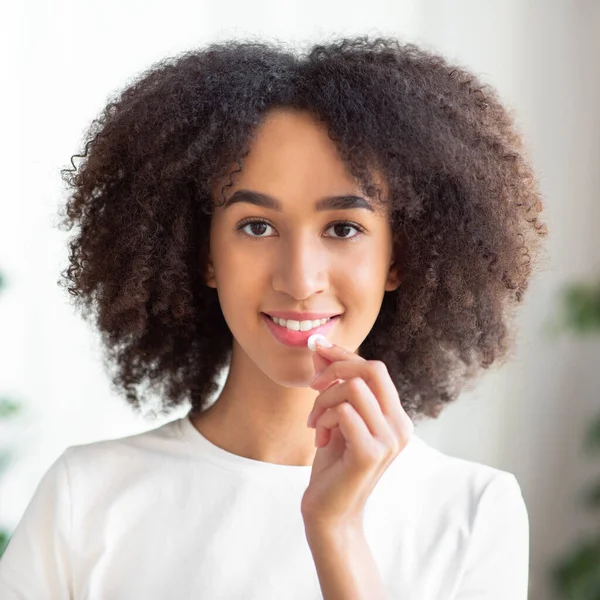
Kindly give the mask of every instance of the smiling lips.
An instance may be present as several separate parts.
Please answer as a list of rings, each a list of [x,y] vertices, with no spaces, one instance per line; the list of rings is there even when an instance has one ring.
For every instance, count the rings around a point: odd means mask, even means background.
[[[322,325],[326,323],[330,318],[330,317],[316,319],[300,320],[288,320],[275,316],[269,315],[267,316],[271,316],[272,320],[279,325],[288,329],[292,331],[304,331],[312,329]],[[295,325],[291,327],[286,326],[291,323]],[[294,324],[298,324],[297,326]]]
[[[264,313],[272,317],[277,317],[282,319],[302,321],[305,320],[316,320],[338,316],[339,313],[331,311],[306,311],[302,312],[284,311],[269,311]]]
[[[316,334],[326,335],[337,322],[339,319],[339,315],[331,317],[328,321],[323,324],[305,331],[293,331],[275,323],[267,314],[262,313],[262,317],[266,323],[269,329],[276,339],[276,340],[285,345],[295,347],[307,347],[307,341],[310,336]]]

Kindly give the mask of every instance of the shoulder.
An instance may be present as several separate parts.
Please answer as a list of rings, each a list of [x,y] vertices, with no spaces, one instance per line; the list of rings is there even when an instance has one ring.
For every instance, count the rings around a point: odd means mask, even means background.
[[[66,448],[56,461],[64,464],[72,484],[83,481],[86,485],[100,485],[107,480],[114,480],[133,472],[138,476],[143,475],[145,470],[158,470],[161,464],[186,458],[180,435],[179,418],[141,432],[120,437],[73,445]]]
[[[446,454],[432,446],[417,434],[413,434],[413,438],[405,450],[410,451],[400,464],[400,468],[413,484],[416,495],[428,505],[436,505],[442,512],[460,510],[466,512],[467,520],[474,520],[475,515],[491,505],[503,502],[522,510],[524,506],[520,484],[513,473],[483,463]]]

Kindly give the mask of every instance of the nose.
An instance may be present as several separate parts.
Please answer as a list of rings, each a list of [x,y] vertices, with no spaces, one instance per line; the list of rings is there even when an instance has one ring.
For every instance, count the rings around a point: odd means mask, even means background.
[[[316,239],[309,233],[305,233],[283,240],[280,246],[278,255],[275,260],[272,277],[274,290],[284,293],[298,300],[302,300],[316,294],[321,293],[327,289],[328,283],[327,275],[329,260],[325,248],[320,240]]]

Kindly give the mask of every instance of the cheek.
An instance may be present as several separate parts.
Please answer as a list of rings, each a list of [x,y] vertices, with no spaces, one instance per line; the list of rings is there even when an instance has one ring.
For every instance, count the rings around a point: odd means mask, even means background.
[[[356,287],[367,286],[375,288],[380,287],[384,282],[387,272],[383,272],[381,261],[376,258],[372,253],[363,253],[355,257],[344,271],[345,279],[351,281],[351,285]]]
[[[246,250],[231,236],[218,235],[211,245],[213,260],[216,268],[221,274],[222,285],[226,284],[226,280],[232,282],[236,285],[236,280],[240,277],[244,279],[249,278],[252,272],[256,272],[257,263],[256,258],[253,253]]]
[[[240,252],[229,245],[215,241],[212,246],[213,261],[220,305],[227,321],[237,318],[242,318],[249,306],[257,300],[252,297],[253,290],[259,289],[262,274],[253,266],[248,253]]]
[[[368,320],[375,319],[379,312],[385,291],[385,286],[387,278],[387,271],[381,263],[371,253],[355,259],[349,267],[336,275],[335,284],[332,280],[332,287],[342,300],[348,303],[348,307],[353,306],[356,311]]]

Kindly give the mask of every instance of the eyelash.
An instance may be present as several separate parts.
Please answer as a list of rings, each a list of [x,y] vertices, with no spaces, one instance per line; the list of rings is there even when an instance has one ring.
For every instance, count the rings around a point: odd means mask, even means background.
[[[349,242],[353,241],[366,231],[363,227],[355,223],[348,221],[337,221],[329,224],[326,228],[326,230],[336,225],[346,225],[350,226],[358,231],[358,234],[354,236],[346,238],[331,238],[336,240]],[[242,230],[246,225],[264,223],[272,227],[275,227],[273,225],[264,219],[249,218],[241,221],[236,227],[236,231]],[[253,240],[257,240],[264,239],[264,236],[254,236],[241,232],[247,237]]]

